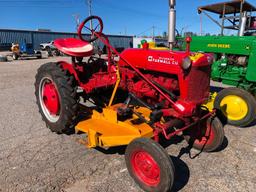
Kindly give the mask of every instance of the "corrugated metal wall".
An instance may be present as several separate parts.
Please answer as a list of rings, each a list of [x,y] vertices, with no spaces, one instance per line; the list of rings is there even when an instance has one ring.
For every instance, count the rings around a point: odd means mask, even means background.
[[[60,38],[77,37],[77,33],[72,33],[52,32],[44,32],[32,31],[18,30],[0,29],[0,50],[9,50],[11,46],[11,43],[15,43],[24,42],[31,44],[33,44],[34,49],[39,49],[39,44],[49,42],[55,39]],[[132,36],[122,36],[108,35],[111,44],[115,47],[121,47],[126,48],[130,47],[130,42],[132,42]],[[103,44],[99,42],[95,42],[102,48]]]

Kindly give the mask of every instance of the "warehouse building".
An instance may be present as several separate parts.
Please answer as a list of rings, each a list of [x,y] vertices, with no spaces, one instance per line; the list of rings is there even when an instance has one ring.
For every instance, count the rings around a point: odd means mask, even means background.
[[[58,38],[62,38],[77,37],[77,33],[54,32],[48,31],[36,31],[20,30],[4,29],[0,29],[0,51],[5,51],[10,50],[11,44],[14,43],[25,43],[30,44],[32,45],[34,49],[40,49],[40,44],[49,42]],[[131,36],[111,35],[107,35],[110,41],[111,45],[115,47],[116,48],[127,48],[131,46],[131,41],[132,43],[133,37]],[[103,44],[99,42],[97,42],[99,47],[102,48]],[[87,36],[89,35],[84,35]]]

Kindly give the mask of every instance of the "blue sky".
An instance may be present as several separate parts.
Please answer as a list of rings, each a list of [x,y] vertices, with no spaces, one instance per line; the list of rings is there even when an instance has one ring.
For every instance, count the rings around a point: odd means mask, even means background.
[[[0,28],[17,29],[29,29],[36,30],[39,28],[51,29],[53,31],[57,31],[74,32],[76,27],[74,15],[79,13],[81,20],[88,16],[87,0],[0,0]],[[121,34],[136,35],[141,34],[149,35],[153,32],[150,28],[155,25],[155,35],[161,34],[167,30],[168,18],[168,0],[93,0],[93,14],[101,16],[104,23],[104,32],[108,34]],[[224,0],[177,0],[177,30],[200,32],[200,17],[197,13],[197,6],[226,1]],[[217,33],[219,30],[217,26],[204,16],[203,17],[203,24],[204,32]],[[256,6],[256,0],[250,0],[248,1]]]

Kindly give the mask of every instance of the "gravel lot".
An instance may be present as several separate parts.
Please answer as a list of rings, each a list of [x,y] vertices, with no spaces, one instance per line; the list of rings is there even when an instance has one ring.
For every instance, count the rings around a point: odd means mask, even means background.
[[[46,128],[44,122],[42,121],[35,103],[34,88],[34,78],[37,68],[42,64],[56,59],[43,59],[41,60],[24,60],[4,63],[0,63],[0,182],[0,191],[5,192],[38,191],[93,192],[97,191],[102,192],[117,192],[121,191],[136,192],[140,190],[129,176],[125,166],[124,157],[122,150],[113,150],[104,153],[95,149],[88,149],[77,141],[85,135],[56,135]],[[170,145],[167,149],[173,160],[176,168],[176,175],[174,187],[174,191],[225,191],[248,191],[253,192],[256,188],[256,126],[242,129],[229,126],[225,126],[226,137],[225,142],[221,151],[209,154],[205,153],[197,154],[198,152],[194,150],[188,151],[186,142],[178,138],[172,143],[179,143]]]

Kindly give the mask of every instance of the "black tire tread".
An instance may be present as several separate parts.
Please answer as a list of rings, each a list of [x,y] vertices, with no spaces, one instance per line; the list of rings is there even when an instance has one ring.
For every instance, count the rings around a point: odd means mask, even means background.
[[[128,170],[130,174],[130,175],[141,188],[146,191],[155,192],[166,192],[170,190],[173,184],[174,180],[174,175],[175,169],[173,163],[168,154],[160,144],[156,142],[151,139],[145,138],[137,138],[139,139],[134,139],[127,147],[125,153],[125,159]],[[161,178],[159,186],[153,188],[145,185],[133,174],[132,167],[130,163],[130,154],[131,156],[133,150],[137,148],[138,148],[146,151],[152,155],[157,162],[160,167],[161,171],[165,170],[165,174],[163,179],[161,173]],[[162,165],[162,170],[161,168]]]
[[[200,151],[209,152],[213,152],[219,149],[222,145],[224,140],[225,134],[223,126],[221,121],[217,117],[213,117],[207,120],[210,121],[210,122],[215,133],[215,137],[213,143],[211,144],[207,144],[204,146],[198,145],[194,143],[194,140],[197,138],[191,138],[191,134],[185,135],[184,134],[184,139],[194,148]],[[190,133],[197,130],[193,130],[193,128],[192,127],[189,131]]]
[[[36,75],[35,88],[35,94],[37,98],[37,104],[39,108],[39,112],[42,116],[42,118],[45,122],[47,127],[52,131],[60,134],[63,133],[70,133],[75,126],[77,122],[76,120],[78,115],[79,103],[79,99],[76,91],[77,89],[76,83],[74,77],[68,73],[68,71],[63,69],[59,63],[51,63],[51,62],[43,65],[39,68]],[[39,99],[38,90],[40,81],[45,75],[50,76],[56,85],[59,93],[61,105],[62,106],[59,120],[55,123],[49,122],[45,116],[41,108]]]

